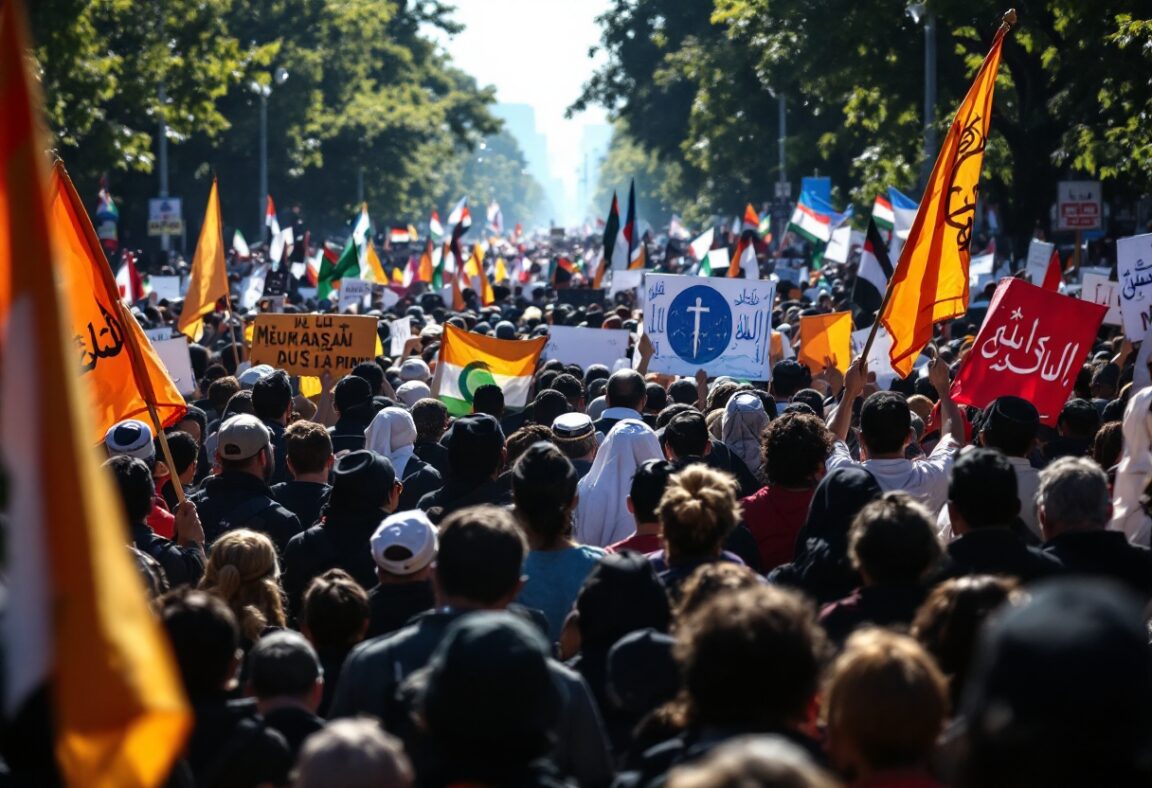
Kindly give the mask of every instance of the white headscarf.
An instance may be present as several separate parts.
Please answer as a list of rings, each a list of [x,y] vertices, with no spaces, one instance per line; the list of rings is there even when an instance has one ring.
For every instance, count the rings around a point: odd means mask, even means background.
[[[759,397],[754,394],[746,392],[738,392],[729,399],[724,412],[722,424],[722,441],[731,451],[742,459],[753,474],[757,474],[762,465],[761,452],[761,435],[770,420]]]
[[[365,448],[388,457],[392,464],[397,480],[403,480],[409,459],[414,455],[414,445],[417,435],[415,423],[409,412],[400,407],[387,407],[378,412],[365,431]]]
[[[633,419],[624,419],[614,425],[600,447],[589,472],[578,484],[579,498],[574,519],[574,535],[579,543],[597,546],[606,546],[626,538],[635,532],[635,521],[626,504],[634,474],[642,463],[651,459],[662,459],[663,455],[658,438],[653,430],[641,421]]]
[[[1117,470],[1113,491],[1113,516],[1108,529],[1124,532],[1131,543],[1149,547],[1152,530],[1152,521],[1139,503],[1152,474],[1152,386],[1141,390],[1131,396],[1126,408],[1122,427],[1123,439],[1123,452]]]

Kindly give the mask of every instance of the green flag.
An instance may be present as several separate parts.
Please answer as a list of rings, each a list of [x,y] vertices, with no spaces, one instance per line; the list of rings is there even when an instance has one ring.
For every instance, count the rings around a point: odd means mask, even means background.
[[[328,298],[332,290],[334,282],[346,277],[358,279],[360,272],[359,251],[354,241],[350,239],[337,262],[332,265],[326,258],[322,263],[318,277],[316,299]]]

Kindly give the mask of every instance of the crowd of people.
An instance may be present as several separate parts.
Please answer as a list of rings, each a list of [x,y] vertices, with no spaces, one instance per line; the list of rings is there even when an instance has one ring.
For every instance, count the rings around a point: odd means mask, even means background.
[[[1102,331],[1054,428],[1024,399],[1004,395],[981,410],[955,404],[949,386],[976,329],[959,321],[939,332],[924,370],[881,391],[863,362],[814,372],[782,351],[768,382],[663,375],[639,368],[540,362],[526,409],[510,410],[497,384],[473,391],[472,413],[453,418],[435,394],[435,371],[444,325],[510,340],[538,336],[554,324],[635,329],[640,315],[624,294],[613,303],[574,305],[557,299],[551,286],[498,291],[496,304],[452,310],[436,294],[410,295],[374,307],[386,348],[389,321],[408,318],[412,336],[401,354],[368,360],[309,400],[285,371],[244,362],[240,326],[218,312],[190,354],[199,387],[182,420],[166,429],[170,461],[149,424],[129,419],[108,430],[105,465],[124,502],[126,538],[168,636],[195,716],[194,730],[169,784],[190,786],[807,786],[1119,786],[1152,784],[1151,554],[1148,543],[1152,389],[1133,390],[1136,354],[1124,338]],[[786,337],[797,315],[850,307],[850,283],[827,271],[828,291],[780,286],[771,324]],[[146,328],[174,324],[181,304],[160,302],[136,311]],[[50,785],[52,770],[8,750],[9,766]]]

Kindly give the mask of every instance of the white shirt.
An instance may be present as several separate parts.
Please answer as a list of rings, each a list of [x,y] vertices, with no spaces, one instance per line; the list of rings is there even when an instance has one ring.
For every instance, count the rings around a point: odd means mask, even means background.
[[[888,459],[870,459],[858,464],[853,460],[846,444],[838,439],[835,443],[826,463],[828,473],[839,467],[858,465],[871,473],[883,491],[903,491],[917,499],[935,516],[947,502],[948,483],[951,466],[960,446],[951,435],[944,435],[928,457],[911,460],[902,458]]]
[[[1020,507],[1019,516],[1021,520],[1038,538],[1043,539],[1036,511],[1036,496],[1039,485],[1039,471],[1032,466],[1028,459],[1020,457],[1007,457],[1016,474]],[[956,538],[951,525],[948,509],[945,505],[941,510],[937,521],[938,527],[938,537],[946,544]]]

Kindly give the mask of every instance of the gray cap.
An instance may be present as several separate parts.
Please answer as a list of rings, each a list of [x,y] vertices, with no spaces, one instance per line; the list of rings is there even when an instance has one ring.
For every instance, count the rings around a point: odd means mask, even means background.
[[[221,427],[218,434],[218,446],[217,453],[222,460],[241,461],[253,457],[270,444],[272,437],[270,430],[255,416],[248,414],[240,414],[230,417]]]

